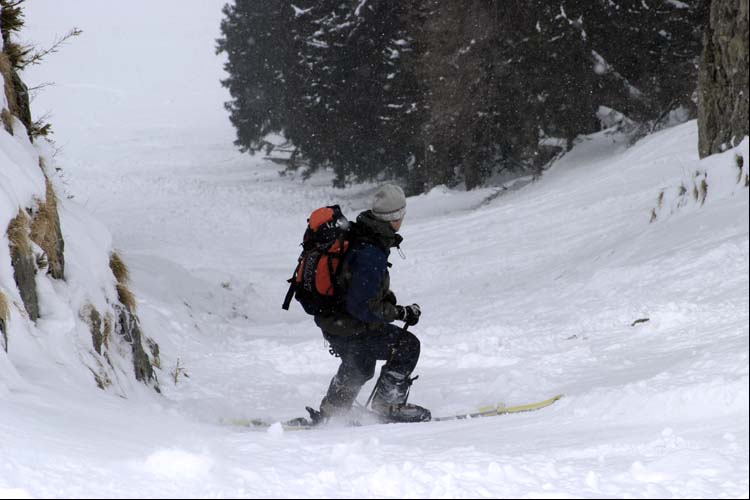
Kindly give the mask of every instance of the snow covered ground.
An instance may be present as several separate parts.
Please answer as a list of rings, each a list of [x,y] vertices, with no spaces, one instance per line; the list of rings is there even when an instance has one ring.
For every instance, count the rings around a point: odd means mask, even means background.
[[[42,41],[77,25],[85,34],[27,74],[27,84],[56,80],[32,104],[37,116],[51,109],[67,193],[104,222],[130,267],[144,331],[162,346],[161,396],[143,386],[124,399],[74,377],[61,377],[59,367],[19,367],[20,378],[0,395],[0,497],[487,497],[530,498],[575,497],[725,498],[748,497],[748,375],[749,267],[748,192],[743,183],[750,162],[747,139],[738,149],[699,162],[695,122],[653,134],[628,149],[620,137],[603,133],[585,139],[537,182],[512,192],[489,188],[466,193],[439,188],[410,200],[403,231],[406,260],[392,256],[393,287],[402,302],[419,302],[425,314],[415,330],[423,345],[411,399],[442,415],[495,403],[520,404],[564,393],[559,403],[538,412],[469,421],[327,429],[312,432],[252,431],[227,424],[230,419],[256,417],[278,420],[303,415],[305,405],[317,406],[336,367],[311,319],[297,307],[286,313],[280,308],[308,213],[322,204],[340,203],[350,217],[368,206],[375,184],[333,190],[325,172],[305,182],[295,176],[280,176],[276,167],[233,151],[233,133],[221,108],[220,59],[213,55],[211,40],[217,36],[221,2],[196,2],[190,10],[171,0],[144,18],[137,9],[86,0],[72,4],[39,0],[27,6],[28,37]],[[708,188],[704,202],[700,186],[705,175]],[[741,174],[734,155],[744,158]]]

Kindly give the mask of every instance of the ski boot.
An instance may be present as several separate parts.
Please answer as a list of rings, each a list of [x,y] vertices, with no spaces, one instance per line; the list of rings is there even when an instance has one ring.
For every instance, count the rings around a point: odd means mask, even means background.
[[[384,422],[388,423],[425,422],[431,420],[431,413],[428,409],[414,404],[407,403],[410,386],[418,377],[410,378],[406,375],[396,372],[383,370],[378,381],[376,390],[372,400],[372,411]]]

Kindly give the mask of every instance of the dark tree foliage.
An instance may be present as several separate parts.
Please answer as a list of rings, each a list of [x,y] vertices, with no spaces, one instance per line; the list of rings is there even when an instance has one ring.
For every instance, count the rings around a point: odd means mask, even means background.
[[[539,145],[539,138],[556,137],[564,140],[569,146],[575,137],[598,130],[597,112],[600,106],[607,106],[625,114],[632,120],[643,123],[657,121],[677,105],[683,105],[694,111],[695,105],[691,99],[695,86],[696,57],[700,50],[700,39],[705,11],[704,2],[650,2],[638,0],[564,0],[557,2],[505,3],[499,22],[499,37],[494,59],[500,65],[498,130],[509,165],[523,164],[535,168],[550,158]]]
[[[378,178],[401,178],[413,194],[437,185],[464,182],[469,189],[480,185],[491,175],[505,169],[539,172],[553,156],[567,150],[577,136],[597,131],[601,126],[596,112],[605,105],[650,130],[679,104],[693,111],[697,59],[707,15],[707,0],[562,0],[553,3],[540,0],[418,0],[392,3],[386,0],[239,0],[226,8],[218,50],[228,53],[226,85],[234,99],[227,105],[237,132],[237,143],[243,150],[256,151],[264,146],[264,137],[271,132],[281,133],[295,146],[295,154],[313,168],[330,165],[336,173],[336,184]]]
[[[293,51],[297,61],[297,111],[302,125],[289,136],[314,166],[332,165],[337,175],[337,185],[351,177],[358,180],[370,179],[383,174],[391,177],[404,174],[406,165],[413,154],[412,146],[418,125],[418,89],[415,78],[404,68],[402,61],[412,49],[410,39],[401,25],[400,18],[403,8],[384,0],[348,2],[326,0],[309,2],[307,8],[296,7],[292,31],[294,39]]]
[[[260,1],[239,1],[235,5],[227,4],[223,10],[225,17],[221,24],[222,37],[217,42],[217,52],[226,52],[227,58],[225,69],[229,77],[221,82],[228,89],[233,100],[225,104],[237,133],[236,145],[242,150],[253,153],[268,145],[263,139],[269,134],[283,132],[288,124],[288,114],[286,104],[288,89],[286,81],[288,42],[281,15],[287,2],[283,0],[264,0]]]
[[[492,15],[489,5],[495,6],[495,34],[484,65],[495,75],[489,82],[498,86],[482,115],[494,117],[488,133],[491,143],[477,142],[458,155],[463,158],[477,157],[477,146],[488,153],[483,161],[495,160],[495,170],[507,168],[537,171],[555,154],[555,147],[544,147],[540,141],[557,137],[560,153],[570,147],[577,136],[597,131],[601,127],[597,115],[600,106],[611,107],[651,130],[672,109],[682,104],[693,114],[696,109],[692,97],[696,85],[696,65],[706,13],[706,1],[696,0],[691,2],[638,0],[579,0],[506,2],[471,0],[485,7],[476,14],[485,17]],[[463,176],[468,188],[477,185],[488,174],[478,161],[464,163]],[[441,2],[437,12],[450,10],[448,4]],[[476,69],[465,67],[475,75]]]
[[[253,152],[265,146],[264,137],[271,132],[280,132],[297,147],[297,151],[312,167],[333,166],[338,185],[349,179],[362,180],[384,175],[389,177],[404,176],[415,155],[414,146],[419,124],[419,89],[415,77],[405,69],[403,62],[413,50],[411,39],[399,20],[404,8],[384,0],[357,1],[303,0],[294,3],[265,0],[261,2],[242,2],[224,7],[223,36],[218,42],[217,51],[228,53],[226,69],[230,76],[223,82],[234,99],[226,105],[237,131],[237,143],[241,149]]]
[[[700,52],[702,44],[701,37],[707,21],[708,0],[676,1],[634,0],[601,0],[590,2],[577,0],[564,3],[569,18],[577,20],[582,32],[586,34],[586,45],[603,66],[604,73],[620,81],[627,90],[614,107],[628,114],[631,119],[645,121],[657,118],[671,107],[683,105],[693,108],[692,96],[696,88],[697,56]]]

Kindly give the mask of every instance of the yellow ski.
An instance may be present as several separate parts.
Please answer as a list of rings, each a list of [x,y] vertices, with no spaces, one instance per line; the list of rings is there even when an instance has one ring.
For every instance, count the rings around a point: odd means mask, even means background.
[[[477,412],[450,416],[433,418],[432,421],[438,421],[455,420],[477,418],[524,412],[533,411],[538,410],[551,405],[564,396],[560,394],[548,399],[534,403],[512,406],[506,406],[501,403],[495,406],[483,407],[479,408]]]

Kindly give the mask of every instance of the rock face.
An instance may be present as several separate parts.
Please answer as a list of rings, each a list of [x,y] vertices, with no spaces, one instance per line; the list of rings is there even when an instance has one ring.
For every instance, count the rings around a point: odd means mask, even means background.
[[[716,153],[737,145],[748,132],[748,97],[748,56],[749,52],[748,33],[748,0],[713,0],[710,13],[710,22],[704,38],[704,48],[700,63],[699,78],[700,93],[699,106],[699,151],[701,158]]]
[[[132,347],[132,353],[136,379],[143,382],[148,382],[154,379],[154,373],[150,358],[146,353],[143,345],[144,337],[140,328],[138,318],[124,307],[115,307],[118,314],[118,324],[117,331]]]
[[[10,252],[15,281],[19,289],[26,310],[31,320],[36,321],[39,317],[39,308],[35,277],[39,268],[46,268],[48,273],[55,279],[64,279],[64,242],[62,237],[55,193],[49,180],[46,180],[46,200],[38,200],[35,209],[20,210],[16,218],[12,220],[7,230],[10,243]],[[44,252],[35,256],[33,249],[34,243]]]
[[[39,318],[39,308],[35,277],[37,271],[36,262],[32,250],[29,234],[31,221],[25,211],[21,210],[16,218],[12,220],[7,230],[10,243],[10,254],[14,275],[14,279],[18,288],[28,316],[33,322]]]
[[[29,153],[20,163],[9,165],[18,172],[40,168],[46,185],[31,199],[21,199],[17,215],[5,213],[14,219],[0,221],[0,234],[6,233],[9,245],[0,251],[8,254],[17,293],[13,289],[9,298],[2,287],[14,288],[8,281],[0,282],[0,340],[0,354],[9,351],[9,326],[15,310],[26,314],[32,323],[45,315],[45,303],[39,301],[38,280],[66,280],[65,244],[62,233],[58,205],[65,202],[57,198],[44,162],[50,158],[40,153]],[[78,312],[80,317],[88,326],[91,333],[91,346],[81,349],[81,361],[92,372],[99,387],[105,389],[116,382],[121,364],[114,357],[124,358],[132,363],[135,378],[159,391],[158,383],[153,366],[159,366],[158,344],[143,334],[135,311],[136,299],[127,286],[127,268],[117,257],[117,266],[111,265],[112,281],[103,280],[100,292],[94,291],[90,298],[99,305],[101,312],[89,303]],[[25,146],[33,146],[35,140],[30,133],[31,123],[28,89],[19,76],[20,46],[12,42],[9,25],[18,28],[21,16],[17,1],[10,9],[0,4],[0,114],[0,134],[19,134],[19,120],[26,130]],[[0,186],[0,196],[14,193],[12,184]],[[38,173],[29,179],[41,179]],[[21,304],[15,299],[19,295]],[[71,342],[79,346],[72,337]],[[72,336],[76,330],[69,331]]]

